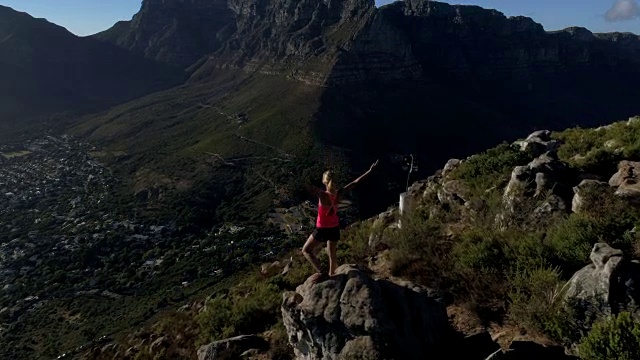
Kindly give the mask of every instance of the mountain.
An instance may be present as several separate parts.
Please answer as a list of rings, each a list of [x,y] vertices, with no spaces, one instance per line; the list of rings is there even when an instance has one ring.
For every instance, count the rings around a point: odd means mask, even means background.
[[[97,39],[112,43],[152,59],[185,67],[192,64],[201,57],[217,50],[229,34],[234,31],[233,14],[226,1],[220,0],[188,0],[149,1],[144,0],[140,11],[135,15],[131,21],[120,21],[111,28],[93,36]]]
[[[103,146],[127,152],[131,157],[118,162],[132,180],[127,189],[135,189],[146,205],[179,193],[178,199],[197,199],[209,208],[203,218],[262,218],[269,209],[300,200],[302,182],[317,181],[317,172],[327,167],[338,167],[345,181],[378,157],[383,157],[384,176],[365,185],[361,194],[370,189],[385,189],[376,199],[360,198],[362,207],[372,214],[394,201],[407,182],[395,154],[417,154],[422,177],[451,156],[461,157],[543,127],[552,129],[594,125],[639,113],[640,41],[636,34],[595,34],[578,27],[549,33],[528,17],[505,17],[500,11],[421,0],[407,0],[376,8],[372,0],[337,1],[233,0],[226,2],[146,0],[132,22],[119,24],[96,37],[158,60],[187,67],[191,76],[185,86],[157,93],[83,120],[73,131]],[[282,154],[291,155],[296,160],[282,163]],[[243,159],[225,163],[207,153],[227,159]],[[197,183],[214,184],[203,190]]]
[[[75,112],[95,111],[177,84],[184,79],[180,70],[136,56],[118,47],[88,38],[79,38],[61,27],[0,5],[0,83],[0,128],[5,136],[20,123],[27,124],[25,119],[64,111]]]

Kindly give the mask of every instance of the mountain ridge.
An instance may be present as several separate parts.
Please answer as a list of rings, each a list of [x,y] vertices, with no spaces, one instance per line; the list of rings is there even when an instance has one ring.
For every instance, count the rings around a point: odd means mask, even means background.
[[[21,127],[21,123],[29,124],[28,118],[48,118],[52,113],[94,111],[179,83],[184,78],[180,70],[131,55],[123,49],[88,38],[77,37],[64,28],[42,19],[36,19],[25,13],[18,12],[8,7],[0,6],[0,74],[3,80],[0,84],[0,97],[5,101],[0,108],[1,124],[6,135],[15,127]]]

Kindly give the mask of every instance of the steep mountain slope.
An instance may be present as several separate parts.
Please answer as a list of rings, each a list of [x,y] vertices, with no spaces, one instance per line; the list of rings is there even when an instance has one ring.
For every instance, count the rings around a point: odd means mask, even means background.
[[[180,0],[159,1],[145,0],[139,13],[135,15],[131,21],[120,21],[110,29],[93,36],[97,39],[116,44],[131,51],[159,61],[185,67],[192,64],[201,57],[217,50],[232,31],[234,24],[231,11],[224,0],[192,0],[186,3]]]
[[[117,47],[91,39],[76,37],[65,29],[41,19],[35,19],[24,13],[17,12],[8,7],[0,6],[0,127],[2,135],[7,135],[10,130],[16,130],[16,126],[26,123],[26,118],[63,111],[79,112],[99,109],[177,84],[184,76],[174,68],[135,56]]]
[[[385,159],[385,177],[370,186],[392,190],[364,205],[371,214],[395,199],[406,181],[394,154],[415,153],[421,161],[421,176],[426,174],[452,155],[460,157],[542,127],[555,129],[576,125],[592,125],[640,113],[639,98],[640,63],[638,36],[630,34],[593,34],[580,27],[549,33],[531,19],[523,17],[505,17],[502,13],[473,6],[456,6],[425,0],[409,0],[378,8],[369,0],[334,1],[232,0],[225,5],[218,2],[189,2],[175,12],[176,2],[146,0],[131,24],[120,24],[99,37],[159,60],[190,66],[191,78],[183,87],[146,98],[92,118],[74,131],[113,149],[136,154],[122,163],[134,173],[152,163],[155,176],[175,179],[164,183],[162,191],[151,190],[156,200],[176,191],[176,184],[196,183],[196,177],[207,183],[221,177],[204,164],[208,152],[227,158],[253,156],[253,160],[232,167],[243,180],[224,191],[187,186],[189,197],[209,199],[249,214],[263,213],[272,207],[274,183],[280,200],[298,199],[300,183],[317,180],[310,175],[328,166],[359,170],[379,155]],[[177,39],[192,38],[195,30],[208,45],[195,51],[176,45]],[[303,154],[283,168],[261,158],[283,153]],[[182,24],[182,14],[199,12],[209,17],[193,17],[193,29],[166,24]],[[137,176],[133,188],[145,191],[155,187],[147,176]],[[293,180],[289,173],[297,174],[312,164],[316,167]],[[197,164],[185,171],[184,157]],[[206,24],[212,31],[197,30]],[[170,153],[157,152],[158,145]],[[154,33],[153,41],[142,40]],[[132,43],[125,39],[140,39]]]

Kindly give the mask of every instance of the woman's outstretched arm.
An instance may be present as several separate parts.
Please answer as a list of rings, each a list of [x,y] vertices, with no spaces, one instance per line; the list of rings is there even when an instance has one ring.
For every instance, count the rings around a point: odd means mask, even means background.
[[[345,191],[352,189],[356,185],[363,179],[368,175],[377,167],[379,160],[377,160],[371,165],[370,169],[360,176],[341,189]]]

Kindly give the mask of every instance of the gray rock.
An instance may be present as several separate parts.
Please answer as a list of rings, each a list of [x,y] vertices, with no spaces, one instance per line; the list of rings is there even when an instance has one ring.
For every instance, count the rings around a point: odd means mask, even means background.
[[[390,248],[390,241],[392,237],[388,235],[398,228],[398,223],[396,220],[396,213],[395,209],[390,209],[380,214],[373,222],[371,233],[369,236],[368,243],[369,248],[377,252]]]
[[[265,350],[269,348],[269,343],[264,339],[256,335],[243,335],[218,341],[200,347],[197,352],[198,360],[213,360],[221,358],[224,356],[236,358],[246,351],[252,349]]]
[[[498,219],[503,225],[509,223],[509,217],[517,211],[522,201],[528,198],[544,198],[545,202],[539,206],[534,215],[550,214],[559,211],[564,211],[573,195],[569,188],[564,184],[571,183],[574,179],[574,175],[566,164],[558,159],[554,152],[546,152],[533,160],[525,166],[516,166],[512,172],[511,177],[503,193],[503,201],[506,213],[498,215]]]
[[[592,263],[575,273],[569,281],[565,295],[565,299],[575,301],[589,309],[603,314],[616,313],[621,310],[636,307],[640,300],[640,266],[638,262],[625,259],[621,250],[615,249],[605,243],[596,243],[593,248],[590,257]]]
[[[443,183],[441,187],[438,189],[437,196],[440,203],[445,204],[455,204],[462,205],[469,200],[469,192],[462,182],[458,180],[450,180]]]
[[[624,160],[619,163],[618,168],[618,172],[612,176],[608,183],[612,186],[617,187],[615,194],[619,196],[627,199],[635,203],[640,203],[640,162],[635,162]]]
[[[513,144],[519,147],[521,152],[525,152],[533,156],[539,156],[547,152],[556,151],[560,145],[559,141],[551,139],[551,132],[547,130],[541,130],[533,133],[528,136],[525,140],[517,141]]]
[[[535,177],[536,189],[534,196],[535,197],[537,197],[543,195],[549,189],[550,189],[551,180],[548,174],[540,172],[536,173]]]
[[[535,218],[541,219],[549,215],[556,213],[567,213],[567,206],[564,200],[560,197],[556,195],[551,195],[539,206],[534,210],[533,214]]]
[[[462,162],[461,160],[457,159],[449,159],[442,170],[442,174],[441,174],[443,178],[445,177],[455,170]]]
[[[344,265],[338,268],[336,277],[314,285],[308,280],[294,291],[283,294],[282,314],[285,326],[297,359],[350,359],[357,355],[367,359],[423,359],[438,353],[452,334],[445,308],[440,297],[431,291],[408,282],[392,282],[388,280],[375,280],[353,265]]]
[[[532,133],[528,136],[526,140],[529,141],[535,141],[533,140],[542,141],[550,141],[551,139],[551,131],[547,130],[539,130]]]
[[[585,209],[590,207],[594,204],[587,203],[586,193],[593,191],[606,191],[609,187],[607,183],[597,180],[586,179],[579,182],[581,183],[573,188],[574,195],[572,199],[572,212],[576,213],[580,213]]]

